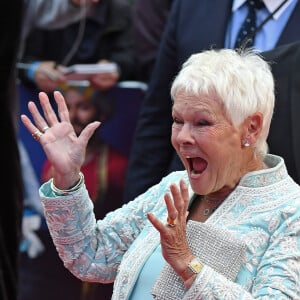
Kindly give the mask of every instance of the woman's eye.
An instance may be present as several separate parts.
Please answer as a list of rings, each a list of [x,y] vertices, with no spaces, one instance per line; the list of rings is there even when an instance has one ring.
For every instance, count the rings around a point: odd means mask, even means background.
[[[182,123],[179,119],[175,118],[173,118],[173,122],[174,124],[178,124]]]
[[[208,126],[209,124],[209,122],[205,120],[201,120],[197,122],[197,125],[200,126]]]

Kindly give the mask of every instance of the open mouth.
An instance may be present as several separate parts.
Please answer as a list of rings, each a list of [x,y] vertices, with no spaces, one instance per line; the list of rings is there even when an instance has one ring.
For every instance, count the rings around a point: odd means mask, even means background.
[[[188,161],[191,173],[191,174],[196,175],[198,175],[204,172],[207,167],[207,161],[199,157],[195,157],[191,158],[192,157],[187,157],[187,161]]]

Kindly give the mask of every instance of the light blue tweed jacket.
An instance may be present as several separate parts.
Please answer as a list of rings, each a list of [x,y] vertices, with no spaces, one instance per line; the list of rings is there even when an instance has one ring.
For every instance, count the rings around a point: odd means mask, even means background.
[[[282,158],[268,154],[264,162],[271,168],[252,172],[243,177],[237,187],[207,221],[210,225],[228,230],[247,244],[246,259],[237,276],[234,283],[208,266],[204,267],[189,290],[184,292],[184,299],[300,299],[300,188],[289,176]],[[93,206],[84,187],[71,195],[58,197],[53,194],[48,181],[39,189],[49,229],[59,254],[65,265],[75,276],[85,281],[108,282],[115,281],[113,299],[130,299],[130,295],[140,270],[147,259],[159,244],[159,234],[148,221],[145,214],[150,211],[163,221],[167,220],[163,196],[169,189],[170,183],[178,183],[181,178],[188,182],[186,171],[178,171],[170,174],[159,183],[137,198],[114,212],[108,214],[104,220],[96,221],[93,214]],[[190,196],[194,195],[190,188]]]

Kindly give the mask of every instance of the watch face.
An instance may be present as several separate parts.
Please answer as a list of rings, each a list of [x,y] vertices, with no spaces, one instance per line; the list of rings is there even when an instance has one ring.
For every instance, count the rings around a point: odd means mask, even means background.
[[[203,267],[203,266],[200,261],[196,258],[194,259],[190,262],[189,266],[192,272],[196,273],[198,274],[201,270]]]
[[[202,265],[200,264],[194,264],[193,266],[194,270],[198,273],[201,271],[202,267]]]

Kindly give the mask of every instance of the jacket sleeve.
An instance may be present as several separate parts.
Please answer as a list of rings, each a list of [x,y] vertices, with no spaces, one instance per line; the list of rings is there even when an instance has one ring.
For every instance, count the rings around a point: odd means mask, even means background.
[[[40,193],[46,220],[50,233],[59,255],[63,262],[65,267],[75,276],[80,279],[85,281],[106,283],[113,282],[117,274],[118,268],[124,255],[131,245],[135,240],[147,222],[146,213],[153,210],[157,201],[150,201],[149,198],[156,190],[142,196],[138,199],[121,207],[114,211],[107,214],[104,219],[100,220],[95,219],[93,204],[84,185],[78,191],[66,196],[56,196],[51,189],[49,180],[41,186]]]

